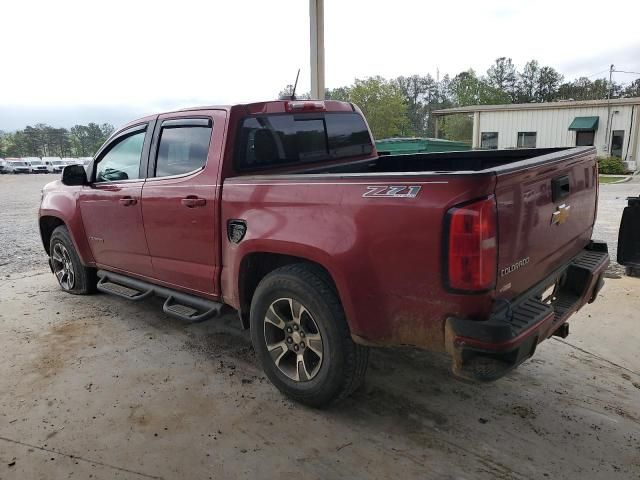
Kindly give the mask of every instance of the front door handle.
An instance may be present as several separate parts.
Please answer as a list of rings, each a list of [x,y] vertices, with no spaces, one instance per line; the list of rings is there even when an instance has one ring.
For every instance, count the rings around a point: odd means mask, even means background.
[[[126,196],[119,199],[119,203],[124,206],[128,206],[135,205],[137,202],[138,201],[134,198],[130,196]]]
[[[188,197],[181,199],[181,204],[189,208],[192,208],[206,205],[206,199],[197,197],[198,196],[188,196]]]

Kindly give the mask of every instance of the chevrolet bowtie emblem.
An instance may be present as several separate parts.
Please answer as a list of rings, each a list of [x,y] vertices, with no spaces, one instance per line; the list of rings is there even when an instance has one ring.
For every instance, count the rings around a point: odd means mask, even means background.
[[[556,211],[552,215],[551,224],[555,224],[560,225],[566,222],[569,216],[571,207],[565,204],[561,204],[563,205],[558,206]]]

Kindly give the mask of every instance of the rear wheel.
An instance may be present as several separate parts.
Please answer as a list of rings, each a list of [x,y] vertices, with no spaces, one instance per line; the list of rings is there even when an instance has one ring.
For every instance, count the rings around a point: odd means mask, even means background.
[[[278,389],[296,401],[315,407],[322,407],[345,398],[362,384],[366,370],[368,358],[368,349],[352,341],[342,306],[330,280],[322,270],[311,265],[297,264],[283,267],[272,272],[261,281],[254,295],[251,307],[251,330],[252,342],[259,360],[266,374]]]
[[[50,243],[50,262],[52,270],[59,284],[64,291],[74,294],[88,294],[94,292],[97,282],[97,278],[95,269],[86,267],[82,264],[74,246],[66,226],[59,226],[52,232]]]

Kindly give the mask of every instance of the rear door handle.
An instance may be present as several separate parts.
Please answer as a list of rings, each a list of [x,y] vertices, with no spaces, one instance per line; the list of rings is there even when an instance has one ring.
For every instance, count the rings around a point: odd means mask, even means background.
[[[188,197],[181,199],[181,204],[189,208],[192,208],[206,205],[206,199],[197,197],[198,196],[188,196]]]
[[[128,206],[135,205],[137,202],[138,201],[134,198],[130,196],[126,196],[119,199],[119,203],[124,206]]]

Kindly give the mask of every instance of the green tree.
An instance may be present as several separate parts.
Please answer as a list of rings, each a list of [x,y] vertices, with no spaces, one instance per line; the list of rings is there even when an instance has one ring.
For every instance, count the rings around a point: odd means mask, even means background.
[[[531,60],[525,64],[523,71],[519,75],[518,89],[517,102],[522,103],[535,102],[535,94],[538,87],[540,72],[540,68],[539,63],[535,60]]]
[[[407,131],[402,132],[403,135],[407,135],[424,136],[428,128],[428,124],[432,109],[429,107],[434,103],[438,96],[438,86],[434,79],[429,75],[423,76],[414,75],[407,77],[399,76],[393,82],[403,94],[404,101],[407,106]]]
[[[467,114],[457,114],[443,117],[442,122],[442,137],[449,140],[463,141],[470,143],[472,142],[473,128],[473,117]]]
[[[375,138],[386,138],[400,135],[407,122],[407,108],[402,93],[397,85],[379,76],[362,79],[356,79],[353,86],[349,88],[349,101],[357,105],[362,111],[366,118]]]
[[[16,157],[35,156],[39,157],[46,156],[90,156],[94,154],[112,133],[114,129],[112,125],[105,123],[101,125],[94,123],[87,125],[77,125],[68,130],[64,128],[56,128],[45,124],[39,123],[33,126],[28,126],[13,133],[5,133],[0,138],[0,152],[3,156]]]
[[[563,80],[563,76],[551,67],[546,66],[539,69],[539,73],[538,80],[534,95],[535,102],[549,102],[557,99],[557,94],[559,87]]]
[[[509,94],[492,86],[485,80],[477,77],[474,71],[472,69],[460,73],[453,78],[449,84],[449,93],[452,101],[455,105],[462,106],[473,105],[496,104],[511,103]]]
[[[333,89],[325,89],[325,98],[328,100],[349,101],[350,89],[349,87],[340,87]]]
[[[510,97],[511,101],[515,101],[517,97],[517,88],[518,86],[516,69],[512,62],[512,58],[500,57],[495,60],[495,63],[487,71],[487,83],[494,89],[505,93]]]
[[[623,94],[624,97],[640,97],[640,78],[638,78],[631,83],[624,89]]]

